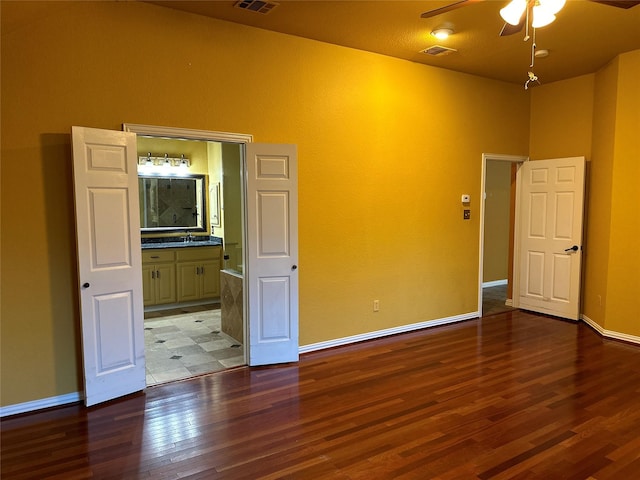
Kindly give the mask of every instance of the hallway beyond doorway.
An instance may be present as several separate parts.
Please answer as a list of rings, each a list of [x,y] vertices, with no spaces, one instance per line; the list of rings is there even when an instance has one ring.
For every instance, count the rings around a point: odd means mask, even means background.
[[[507,284],[482,288],[482,317],[510,311],[518,310],[506,305],[507,295]]]

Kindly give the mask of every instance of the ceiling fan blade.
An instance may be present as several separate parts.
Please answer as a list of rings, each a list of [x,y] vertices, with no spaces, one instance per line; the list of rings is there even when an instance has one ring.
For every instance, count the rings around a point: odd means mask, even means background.
[[[525,14],[517,25],[512,25],[506,22],[500,32],[499,36],[506,36],[518,33],[522,30],[525,24],[526,15]]]
[[[448,5],[425,12],[421,14],[421,18],[430,18],[459,8],[471,3],[472,3],[484,0],[459,0],[455,2]]]

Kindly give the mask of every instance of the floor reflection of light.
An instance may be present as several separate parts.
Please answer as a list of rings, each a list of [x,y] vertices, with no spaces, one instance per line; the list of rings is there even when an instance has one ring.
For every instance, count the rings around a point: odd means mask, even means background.
[[[174,448],[176,443],[194,438],[200,434],[199,427],[194,421],[192,413],[181,411],[171,412],[172,407],[169,405],[157,408],[153,408],[147,411],[145,415],[143,440],[147,447],[150,446],[155,449],[161,449],[165,450],[167,447]]]

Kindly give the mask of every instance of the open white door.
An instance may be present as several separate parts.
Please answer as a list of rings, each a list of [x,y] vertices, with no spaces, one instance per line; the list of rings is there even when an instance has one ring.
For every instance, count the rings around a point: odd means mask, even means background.
[[[523,163],[519,171],[521,190],[519,197],[519,259],[520,273],[518,307],[524,309],[575,320],[579,320],[584,199],[585,157],[569,158],[532,161]]]
[[[298,305],[297,182],[297,150],[295,145],[280,145],[247,143],[246,147],[247,203],[247,248],[248,264],[245,287],[249,305],[248,314],[249,345],[248,352],[248,364],[253,366],[297,361],[299,356],[298,335]]]
[[[141,390],[145,388],[144,340],[140,235],[138,200],[136,137],[134,133],[73,127],[72,133],[78,265],[85,388],[85,404],[88,406]]]

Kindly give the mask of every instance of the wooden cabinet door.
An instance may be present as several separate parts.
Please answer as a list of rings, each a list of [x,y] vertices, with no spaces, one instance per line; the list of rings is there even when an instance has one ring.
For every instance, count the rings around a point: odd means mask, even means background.
[[[142,265],[142,270],[143,301],[143,306],[155,305],[156,301],[155,282],[155,266],[151,265]]]
[[[156,272],[154,283],[156,288],[156,304],[162,304],[175,303],[177,298],[176,291],[176,269],[175,264],[170,263],[168,264],[159,264],[155,266]]]
[[[199,270],[200,262],[182,262],[177,264],[177,278],[178,302],[182,302],[196,300],[200,298],[200,276],[196,274]]]
[[[207,298],[218,297],[220,294],[220,275],[219,260],[214,260],[212,261],[208,261],[202,262],[200,275],[202,284],[201,298]]]

